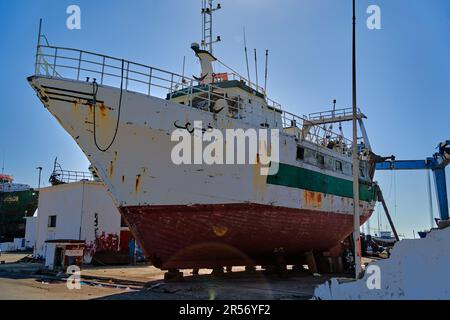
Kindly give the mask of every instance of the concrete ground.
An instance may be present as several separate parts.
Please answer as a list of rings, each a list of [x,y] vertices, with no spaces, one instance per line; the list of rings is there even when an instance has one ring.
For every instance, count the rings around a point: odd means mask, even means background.
[[[299,272],[289,271],[287,277],[283,278],[273,274],[268,274],[258,269],[255,273],[249,274],[244,272],[244,268],[240,267],[233,268],[233,273],[227,273],[219,277],[210,275],[211,270],[200,270],[199,276],[192,276],[189,269],[183,272],[185,276],[184,281],[175,283],[167,283],[163,282],[164,272],[153,267],[145,265],[125,267],[87,267],[82,270],[81,289],[69,290],[64,279],[45,275],[35,274],[43,265],[35,263],[17,263],[24,255],[3,254],[0,260],[5,260],[5,264],[0,265],[0,299],[78,299],[165,300],[208,300],[212,299],[223,300],[302,300],[311,298],[316,286],[329,280],[334,275],[320,276],[313,276],[306,272]]]

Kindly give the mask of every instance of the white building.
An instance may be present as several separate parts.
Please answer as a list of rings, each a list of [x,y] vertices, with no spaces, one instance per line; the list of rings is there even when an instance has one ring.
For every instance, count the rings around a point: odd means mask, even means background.
[[[37,221],[38,223],[37,216],[37,210],[36,213],[31,217],[25,217],[26,222],[25,235],[25,248],[28,249],[33,249],[36,247],[37,235]]]
[[[121,215],[101,182],[82,181],[58,185],[40,189],[36,230],[34,254],[35,258],[46,258],[46,267],[50,268],[67,266],[68,262],[74,257],[84,255],[84,263],[91,263],[93,259],[101,259],[100,264],[104,260],[118,259],[125,260],[129,257],[129,248],[131,236],[128,228],[121,223]],[[27,238],[32,240],[33,236],[29,233]],[[30,230],[34,229],[30,226]]]

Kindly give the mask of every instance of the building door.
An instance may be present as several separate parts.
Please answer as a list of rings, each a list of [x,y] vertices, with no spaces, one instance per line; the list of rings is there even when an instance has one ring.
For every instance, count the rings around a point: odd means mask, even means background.
[[[64,250],[63,248],[59,247],[57,247],[55,251],[55,257],[54,268],[63,268]]]

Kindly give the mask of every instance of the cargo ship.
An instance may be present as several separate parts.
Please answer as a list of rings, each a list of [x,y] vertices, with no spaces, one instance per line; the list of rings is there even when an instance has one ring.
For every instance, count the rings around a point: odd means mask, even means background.
[[[36,59],[35,74],[27,80],[45,107],[76,142],[87,157],[104,183],[145,254],[156,267],[166,270],[197,268],[220,268],[224,266],[273,265],[276,254],[282,252],[286,263],[298,264],[305,252],[329,255],[340,255],[341,242],[353,232],[353,203],[352,142],[344,137],[343,131],[336,133],[331,130],[330,124],[352,121],[352,109],[333,109],[303,117],[288,112],[267,96],[266,90],[225,65],[213,52],[212,15],[216,9],[210,1],[205,1],[202,11],[204,32],[201,44],[193,43],[191,47],[201,66],[199,77],[188,77],[143,64],[77,49],[52,46],[40,31]],[[173,142],[173,132],[179,129],[194,138],[215,130],[226,136],[226,129],[278,130],[279,134],[278,145],[270,142],[258,148],[258,154],[246,163],[233,165],[216,163],[174,164],[172,153],[178,142]],[[364,126],[365,115],[358,110],[358,121],[363,138],[359,143],[360,166],[359,170],[361,223],[365,222],[373,212],[376,201],[374,163],[370,161],[370,144]],[[261,162],[275,149],[279,149],[279,161],[267,163]],[[228,72],[214,73],[218,63],[227,68]],[[277,167],[273,174],[261,174],[266,167]]]
[[[34,190],[28,185],[14,183],[11,175],[0,174],[0,242],[9,242],[16,238],[24,238],[25,234],[25,217],[33,215],[37,209],[38,201],[38,191]]]

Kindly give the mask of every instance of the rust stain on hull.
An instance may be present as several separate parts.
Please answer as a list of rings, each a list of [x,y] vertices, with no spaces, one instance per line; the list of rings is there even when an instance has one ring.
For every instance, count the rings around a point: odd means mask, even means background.
[[[139,175],[136,175],[135,186],[135,190],[136,194],[140,193],[141,185],[141,176],[142,178],[141,174],[137,174]]]
[[[314,208],[318,209],[322,208],[323,204],[323,198],[322,193],[310,191],[306,191],[305,189],[304,194],[304,198],[305,206],[309,208]]]

